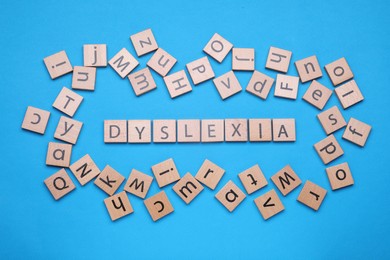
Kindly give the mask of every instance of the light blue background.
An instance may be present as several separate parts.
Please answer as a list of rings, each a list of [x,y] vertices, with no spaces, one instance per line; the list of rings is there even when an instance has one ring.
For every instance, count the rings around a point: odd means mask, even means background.
[[[389,259],[389,141],[389,20],[390,6],[388,1],[194,1],[66,1],[0,1],[1,38],[0,56],[3,64],[0,75],[1,125],[0,259],[80,259],[90,258],[164,259],[294,258],[307,259],[320,258]],[[195,174],[206,157],[226,169],[226,173],[215,191],[206,189],[188,206],[168,187],[164,188],[175,209],[174,213],[156,223],[152,221],[140,198],[128,195],[136,213],[112,223],[102,201],[107,196],[92,183],[82,187],[68,170],[77,187],[75,191],[56,203],[42,182],[59,169],[44,165],[48,141],[55,141],[53,135],[61,113],[51,107],[62,86],[71,86],[71,74],[51,81],[42,59],[61,50],[66,50],[73,66],[83,64],[82,45],[90,43],[107,43],[109,59],[123,47],[136,55],[128,36],[151,27],[159,45],[179,60],[172,72],[182,70],[186,63],[205,56],[202,49],[216,31],[238,47],[251,47],[256,49],[256,69],[275,77],[276,73],[264,68],[269,46],[275,46],[293,51],[288,75],[298,75],[292,62],[316,54],[322,66],[344,56],[348,61],[365,98],[363,102],[342,112],[347,121],[352,116],[374,127],[365,148],[361,148],[341,139],[343,129],[335,134],[346,154],[329,165],[349,162],[355,181],[355,186],[332,192],[323,166],[312,145],[326,136],[316,117],[319,111],[301,99],[309,84],[300,84],[297,101],[274,98],[272,90],[266,102],[243,91],[225,101],[221,100],[211,80],[195,87],[191,93],[171,101],[161,77],[153,73],[158,89],[136,98],[127,79],[122,80],[110,67],[98,69],[95,92],[78,92],[85,98],[74,118],[85,123],[79,139],[73,150],[72,163],[88,152],[101,169],[108,163],[127,178],[132,168],[151,174],[150,166],[173,157],[182,176],[187,172]],[[293,143],[253,143],[113,145],[103,143],[103,119],[273,118],[294,117],[297,122],[297,141]],[[233,213],[229,213],[213,196],[230,179],[243,188],[236,174],[258,163],[268,179],[286,164],[291,164],[303,181],[308,179],[327,189],[328,193],[318,213],[295,201],[302,186],[283,199],[285,211],[267,221],[263,220],[253,202],[256,197],[275,187],[272,183],[247,198]],[[21,130],[21,125],[27,105],[49,110],[51,117],[44,136]],[[210,59],[217,77],[231,69],[231,53],[221,65]],[[244,89],[252,73],[240,72],[236,74]],[[323,70],[324,75],[319,81],[333,90],[329,79]],[[139,69],[143,68],[151,55],[140,57]],[[340,104],[334,94],[325,108]],[[154,181],[149,196],[160,191]]]

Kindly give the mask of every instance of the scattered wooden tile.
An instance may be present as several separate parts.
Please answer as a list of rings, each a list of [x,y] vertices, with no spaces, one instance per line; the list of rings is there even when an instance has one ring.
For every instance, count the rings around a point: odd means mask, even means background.
[[[177,61],[174,57],[161,48],[159,48],[153,55],[149,61],[148,61],[147,65],[160,75],[160,76],[165,77],[176,63]]]
[[[74,184],[69,176],[63,167],[62,169],[57,172],[45,180],[44,182],[47,187],[54,198],[56,200],[58,200],[75,189],[76,188]]]
[[[215,77],[214,71],[213,70],[207,57],[206,56],[194,61],[187,64],[186,67],[195,86],[199,84]]]
[[[96,68],[92,67],[75,66],[74,69],[72,79],[72,89],[85,90],[87,90],[94,91],[95,87],[96,77]]]
[[[126,184],[125,185],[124,190],[143,199],[145,198],[149,190],[153,180],[153,177],[150,176],[135,169],[133,169],[130,174]]]
[[[151,141],[151,120],[128,120],[128,126],[127,130],[128,134],[128,142],[131,143],[150,143]]]
[[[103,169],[94,182],[95,185],[97,186],[109,195],[112,196],[120,186],[125,179],[122,175],[110,166],[106,165],[107,166]]]
[[[107,48],[106,44],[84,44],[83,47],[84,62],[84,66],[91,67],[106,67],[107,65]]]
[[[173,189],[178,196],[187,204],[189,204],[195,197],[199,195],[202,190],[204,189],[202,185],[189,173],[188,173],[182,177],[173,187]]]
[[[329,89],[315,80],[314,79],[305,93],[302,99],[321,110],[323,109],[332,94],[332,90]]]
[[[272,141],[272,132],[271,119],[249,119],[249,138],[250,142],[265,142]]]
[[[315,144],[314,147],[324,164],[327,164],[336,159],[344,154],[344,153],[341,147],[337,141],[333,134],[329,135],[329,136]]]
[[[176,120],[153,120],[153,142],[156,143],[175,143],[176,141]]]
[[[364,100],[364,98],[362,94],[355,81],[353,80],[350,81],[335,89],[336,96],[337,96],[344,109],[346,109]]]
[[[233,71],[230,71],[218,77],[213,80],[213,82],[217,89],[220,95],[223,100],[235,94],[239,93],[242,89],[242,88],[238,80]]]
[[[321,205],[326,195],[327,191],[323,188],[315,184],[310,181],[306,181],[306,182],[299,195],[297,200],[302,203],[311,208],[317,211]]]
[[[346,125],[346,122],[340,111],[337,106],[334,106],[329,109],[324,111],[317,115],[317,117],[326,133],[328,135],[342,128]]]
[[[152,170],[157,182],[159,187],[161,188],[172,183],[177,181],[180,179],[180,175],[172,158],[171,158],[152,166]]]
[[[149,69],[147,68],[143,68],[145,69],[140,70],[129,75],[128,78],[137,97],[138,96],[142,95],[154,89],[156,89],[157,86],[155,82]]]
[[[201,120],[201,142],[223,142],[224,140],[224,120],[218,119],[212,119],[210,120]]]
[[[79,121],[63,116],[61,116],[54,135],[55,138],[72,144],[76,144],[77,141],[81,130],[83,125],[83,123]]]
[[[144,199],[144,204],[146,207],[153,221],[156,221],[166,216],[174,211],[174,209],[167,196],[165,192],[166,191],[162,191],[160,192],[145,200]]]
[[[290,165],[287,165],[279,171],[274,175],[270,178],[277,187],[281,193],[285,196],[291,192],[296,188],[302,183],[299,177],[294,171],[291,167]]]
[[[190,83],[184,70],[182,70],[164,77],[164,81],[169,92],[170,96],[172,99],[176,97],[187,93],[192,91],[192,88]]]
[[[110,66],[116,71],[121,78],[125,78],[132,70],[139,65],[139,62],[128,52],[126,48],[122,48],[109,62]]]
[[[80,95],[65,87],[64,86],[54,102],[52,106],[55,108],[71,117],[73,117],[73,116],[77,110],[84,98]]]
[[[295,62],[295,65],[299,75],[301,82],[303,83],[322,77],[322,73],[321,68],[315,55],[303,59]]]
[[[130,36],[133,45],[138,56],[139,57],[146,54],[158,49],[158,45],[153,34],[151,29],[148,29],[143,31],[136,34]]]
[[[325,69],[332,82],[334,86],[336,86],[348,80],[353,78],[354,76],[345,58],[344,57],[325,66]]]
[[[246,91],[264,100],[267,98],[271,88],[274,82],[274,79],[260,72],[255,70],[253,73],[251,78],[246,88]]]
[[[294,99],[294,101],[297,97],[299,84],[299,77],[280,74],[278,74],[276,80],[274,96],[281,97],[281,98]]]
[[[48,111],[37,108],[30,106],[28,106],[26,111],[22,125],[22,128],[26,130],[41,134],[44,134],[50,117],[50,112]]]
[[[225,172],[225,170],[220,167],[212,162],[206,159],[198,171],[195,177],[196,179],[209,188],[213,190],[214,190],[220,181]]]
[[[238,175],[245,189],[248,194],[251,194],[260,189],[264,187],[268,184],[267,180],[264,175],[258,164],[257,164],[247,169],[239,174]]]
[[[56,166],[61,167],[69,167],[72,150],[72,145],[68,144],[49,142],[48,147],[46,159],[46,165]]]
[[[93,160],[92,159],[89,154],[87,154],[74,163],[69,167],[71,171],[75,176],[81,185],[83,186],[90,181],[100,174],[100,170]]]
[[[123,191],[113,196],[104,199],[104,202],[109,214],[112,221],[114,221],[125,216],[130,214],[134,212],[134,211],[126,193],[126,192]]]
[[[246,195],[241,190],[241,189],[237,186],[230,180],[215,196],[216,199],[227,208],[229,212],[230,212],[234,211],[237,206],[245,199]]]
[[[326,171],[332,190],[335,190],[350,186],[354,184],[354,182],[349,166],[347,162],[340,164],[327,168],[326,167]]]
[[[220,35],[216,32],[204,48],[203,51],[220,63],[221,63],[233,47],[233,44],[232,44]]]
[[[274,142],[292,142],[296,141],[296,134],[295,119],[293,118],[289,118],[287,119],[272,119],[273,139]]]
[[[266,220],[275,215],[283,211],[284,207],[282,203],[274,189],[273,189],[268,192],[260,196],[254,200],[254,201],[264,220]]]
[[[247,71],[254,71],[255,67],[255,50],[252,48],[233,48],[232,53],[232,70]]]
[[[200,142],[200,120],[177,120],[177,129],[178,141],[179,143],[183,143]]]
[[[292,52],[290,51],[274,47],[270,47],[266,63],[266,68],[280,72],[286,73],[288,70],[292,54]]]
[[[345,139],[362,147],[364,147],[371,130],[371,126],[365,123],[351,117],[345,130],[343,134],[342,138]]]
[[[50,75],[51,79],[54,79],[66,74],[70,72],[72,72],[73,69],[65,51],[61,51],[59,52],[54,54],[45,58],[44,57],[44,62],[47,69]]]
[[[104,142],[107,143],[126,143],[127,141],[127,121],[125,120],[104,120]]]
[[[244,142],[248,141],[248,126],[247,119],[225,119],[225,141],[228,142]]]

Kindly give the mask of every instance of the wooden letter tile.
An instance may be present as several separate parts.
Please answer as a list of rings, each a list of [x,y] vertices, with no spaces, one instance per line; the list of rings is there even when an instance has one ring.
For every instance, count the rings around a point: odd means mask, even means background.
[[[252,48],[233,48],[232,53],[232,70],[247,71],[254,71],[255,67],[255,50]]]
[[[273,137],[273,141],[276,142],[292,142],[296,141],[296,134],[295,119],[291,118],[289,119],[273,119],[272,121]]]
[[[143,55],[151,52],[157,49],[158,49],[158,45],[155,39],[151,29],[148,29],[133,35],[130,38],[138,56],[139,57]]]
[[[220,95],[223,100],[235,94],[239,93],[242,89],[242,88],[238,80],[233,71],[231,71],[227,73],[214,79],[213,82],[217,89]]]
[[[106,67],[107,65],[107,48],[106,44],[87,44],[83,46],[84,60],[84,66],[93,67]]]
[[[54,79],[66,74],[70,72],[72,72],[73,69],[65,51],[61,51],[45,58],[44,57],[44,62],[49,73],[51,78]]]
[[[337,141],[333,134],[329,135],[329,136],[315,144],[314,147],[324,164],[327,164],[336,159],[344,154],[344,153],[341,147]]]
[[[202,120],[201,123],[201,141],[204,142],[223,142],[224,140],[224,120],[216,119],[212,119],[210,120]]]
[[[294,101],[297,97],[299,84],[299,77],[278,74],[276,80],[274,96],[281,97],[281,98],[294,99]]]
[[[72,89],[85,90],[87,90],[94,91],[95,87],[96,75],[96,68],[92,67],[88,67],[76,66],[74,68],[72,79]]]
[[[317,211],[322,203],[324,198],[325,198],[327,191],[323,188],[307,180],[304,186],[301,191],[297,200],[302,203],[311,208]]]
[[[145,198],[149,190],[153,180],[153,177],[150,176],[134,169],[133,169],[130,174],[126,184],[125,185],[124,190],[143,199]]]
[[[355,81],[353,80],[350,81],[335,89],[335,92],[344,109],[346,109],[362,101],[364,98],[362,94]]]
[[[214,190],[218,184],[225,172],[226,171],[217,165],[206,159],[198,171],[195,177],[196,179],[211,189]]]
[[[244,142],[248,141],[248,126],[247,119],[225,119],[225,141],[228,142]]]
[[[73,116],[77,110],[84,98],[80,95],[65,87],[63,87],[52,106],[55,108],[71,117],[73,117]]]
[[[22,125],[22,128],[36,133],[43,134],[44,134],[47,126],[50,115],[49,111],[44,110],[30,106],[29,105],[26,111]]]
[[[345,58],[344,57],[325,66],[325,69],[331,80],[334,86],[338,85],[348,80],[353,78],[354,76]]]
[[[63,116],[61,116],[60,120],[57,126],[54,136],[55,138],[72,144],[76,144],[78,138],[83,125],[83,123],[79,121]]]
[[[326,171],[332,190],[335,190],[350,186],[354,184],[354,182],[348,163],[344,162],[346,163],[344,163],[327,168],[326,167]]]
[[[181,143],[200,142],[200,120],[177,120],[177,128],[178,142]]]
[[[108,165],[101,171],[101,172],[96,179],[94,183],[97,186],[109,195],[112,196],[120,186],[125,179],[125,177],[124,177],[114,169]]]
[[[130,214],[134,212],[134,211],[130,202],[127,196],[126,192],[123,191],[113,196],[104,199],[104,202],[112,221],[114,221],[125,216]]]
[[[176,141],[176,120],[153,120],[153,142],[156,143],[175,143]]]
[[[149,69],[145,68],[141,70],[133,73],[128,76],[128,78],[137,97],[148,92],[154,89],[157,87],[155,82]]]
[[[309,57],[295,62],[295,65],[302,83],[308,82],[308,81],[322,77],[322,72],[316,56],[311,56]]]
[[[353,118],[350,118],[350,119],[346,128],[343,134],[342,138],[345,139],[362,147],[364,147],[371,130],[371,126],[367,124]]]
[[[177,181],[180,179],[180,175],[172,158],[169,159],[164,161],[153,166],[152,165],[152,170],[157,182],[159,187],[161,188],[172,183]]]
[[[230,51],[231,50],[233,46],[232,44],[217,33],[216,32],[204,48],[203,51],[220,63],[221,63]]]
[[[200,192],[204,189],[202,185],[189,173],[188,173],[182,177],[173,187],[173,189],[178,196],[187,204],[189,204],[195,197],[199,195]]]
[[[74,163],[69,167],[70,169],[77,179],[82,186],[89,182],[93,179],[100,174],[100,170],[93,160],[92,159],[89,154],[87,154],[81,158],[76,162]]]
[[[72,150],[72,145],[68,144],[49,142],[48,147],[46,161],[46,165],[56,166],[63,167],[69,167]]]
[[[340,111],[337,106],[333,106],[333,107],[325,111],[324,111],[317,115],[317,117],[326,133],[328,135],[342,128],[346,125],[346,122]]]
[[[189,73],[194,84],[195,85],[197,85],[210,79],[214,78],[215,75],[213,70],[207,57],[206,56],[204,57],[187,64],[186,67]]]
[[[287,165],[279,171],[274,175],[271,178],[271,179],[275,185],[283,195],[284,196],[285,196],[291,192],[301,184],[301,180],[291,167],[290,165]]]
[[[167,196],[165,192],[166,191],[162,191],[160,192],[145,200],[144,199],[144,204],[146,207],[153,221],[156,221],[166,216],[174,211],[174,209]]]
[[[170,96],[172,99],[176,97],[192,91],[192,88],[187,76],[184,70],[175,73],[164,77],[164,81],[169,92]]]
[[[151,141],[151,120],[128,120],[128,142],[131,143],[150,143]]]
[[[269,53],[268,56],[266,63],[266,68],[274,70],[280,72],[286,73],[288,70],[292,54],[292,52],[287,50],[280,49],[275,47],[270,47]]]
[[[257,164],[239,174],[238,175],[245,189],[248,194],[251,194],[260,189],[264,187],[268,184],[267,180],[264,175],[259,166]]]
[[[75,189],[75,186],[71,179],[65,170],[66,169],[62,169],[57,172],[45,180],[44,182],[47,187],[54,198],[56,200],[58,200]]]
[[[321,110],[323,109],[332,94],[332,90],[329,89],[315,80],[314,79],[305,93],[302,99]]]
[[[250,142],[263,142],[272,141],[272,132],[271,119],[249,119],[249,138]]]
[[[127,141],[127,121],[125,120],[104,120],[104,142],[107,143],[126,143]]]
[[[246,91],[264,100],[266,99],[274,82],[274,79],[260,72],[255,70],[246,88]]]
[[[133,69],[139,65],[139,62],[126,50],[128,49],[122,48],[109,62],[110,66],[116,71],[121,78],[125,78]]]
[[[149,61],[148,61],[147,65],[161,76],[164,77],[168,74],[177,61],[176,59],[164,50],[160,48],[153,54],[153,55]]]
[[[264,220],[266,220],[275,215],[283,211],[284,207],[282,203],[274,189],[273,189],[268,192],[260,196],[254,200],[254,201]]]
[[[230,212],[234,211],[237,206],[245,199],[246,195],[230,180],[215,196],[216,199],[227,208],[229,212]]]

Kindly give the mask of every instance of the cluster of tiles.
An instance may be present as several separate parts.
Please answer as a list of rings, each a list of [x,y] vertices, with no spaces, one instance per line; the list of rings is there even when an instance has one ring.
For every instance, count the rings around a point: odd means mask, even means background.
[[[123,176],[108,165],[101,171],[88,154],[71,164],[72,145],[76,143],[83,123],[72,118],[83,100],[82,96],[64,86],[52,106],[67,115],[60,118],[53,137],[66,143],[49,142],[45,164],[63,168],[48,178],[44,182],[56,201],[76,188],[65,168],[69,168],[82,186],[95,179],[94,183],[110,196],[104,202],[113,221],[134,212],[126,192],[130,193],[144,199],[144,203],[154,222],[174,211],[173,207],[164,191],[158,193],[145,199],[151,184],[155,177],[159,188],[174,183],[173,190],[187,205],[204,189],[203,184],[214,191],[226,171],[207,159],[194,177],[189,172],[181,177],[172,158],[152,166],[153,177],[133,169],[122,191],[114,195],[125,180]],[[333,91],[315,80],[322,77],[322,70],[315,55],[295,62],[299,77],[286,75],[293,52],[273,47],[270,48],[265,68],[280,72],[275,79],[255,69],[255,50],[251,48],[234,48],[231,43],[218,34],[214,35],[202,50],[220,64],[232,50],[232,70],[216,78],[207,56],[206,56],[185,65],[194,85],[213,79],[214,85],[223,100],[240,92],[242,88],[233,71],[253,71],[252,76],[245,91],[265,100],[274,84],[274,96],[290,99],[297,99],[299,83],[311,82],[302,99],[320,110],[324,108]],[[157,143],[192,142],[261,142],[265,141],[286,142],[296,141],[295,118],[279,119],[259,118],[261,119],[155,120],[104,120],[104,143],[149,143],[153,141]],[[172,99],[193,90],[185,70],[168,74],[178,60],[158,46],[151,29],[149,29],[130,36],[137,56],[141,56],[155,51],[147,64],[147,68],[131,73],[140,63],[123,47],[108,63],[123,78],[127,77],[137,97],[157,88],[149,67],[162,77]],[[371,126],[352,117],[347,123],[338,107],[334,106],[318,114],[318,118],[326,134],[326,138],[313,145],[324,164],[328,164],[343,155],[343,151],[333,133],[345,127],[343,138],[363,148],[371,130]],[[52,80],[73,71],[72,89],[92,91],[95,89],[96,67],[107,67],[107,45],[103,44],[84,45],[84,66],[72,66],[64,50],[45,58],[44,62]],[[345,57],[324,66],[335,88],[335,92],[344,110],[364,100]],[[28,106],[21,128],[44,135],[51,112]],[[288,164],[270,178],[284,197],[303,183],[298,176]],[[273,189],[253,200],[262,215],[266,220],[285,209],[276,191]],[[247,196],[231,179],[225,186],[218,191],[215,196],[231,213]],[[325,189],[307,180],[296,200],[318,211],[327,192]],[[333,191],[354,184],[348,162],[325,168]],[[257,164],[238,175],[247,193],[250,194],[265,187],[268,183],[262,171]]]

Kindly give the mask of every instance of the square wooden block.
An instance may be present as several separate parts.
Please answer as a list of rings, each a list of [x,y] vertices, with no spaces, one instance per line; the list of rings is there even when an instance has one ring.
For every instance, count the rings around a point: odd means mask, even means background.
[[[283,211],[284,207],[282,203],[274,189],[273,189],[268,192],[260,196],[254,200],[254,201],[264,220],[266,220],[275,215]]]
[[[172,158],[171,158],[152,166],[152,170],[157,182],[159,187],[161,188],[179,180],[180,179],[180,175]]]
[[[290,51],[274,47],[270,47],[266,63],[266,68],[280,72],[287,73],[289,66],[292,54],[292,52]]]
[[[52,106],[55,108],[71,117],[73,117],[78,108],[83,100],[83,97],[80,95],[65,87],[64,86],[54,102]]]
[[[126,192],[123,191],[113,196],[104,199],[104,202],[112,221],[114,221],[125,216],[130,214],[134,212],[134,211],[126,193]]]
[[[42,134],[44,134],[50,117],[50,112],[48,111],[37,108],[30,106],[28,106],[26,111],[22,125],[22,129],[23,129],[37,133]]]
[[[63,116],[61,116],[60,120],[57,126],[54,136],[55,138],[72,144],[76,144],[77,141],[81,130],[83,125],[83,123],[79,121]]]
[[[54,54],[45,58],[44,57],[44,62],[47,69],[50,75],[51,79],[54,79],[66,74],[70,72],[72,72],[73,69],[65,51],[61,51],[59,52]]]
[[[201,142],[223,142],[224,140],[224,120],[218,119],[213,119],[209,120],[202,120],[201,123]]]
[[[198,171],[195,177],[196,179],[209,188],[213,190],[214,190],[220,181],[223,176],[225,172],[225,170],[220,167],[212,162],[206,159]]]
[[[151,141],[151,120],[128,120],[128,126],[127,130],[128,134],[128,142],[131,143],[150,143]]]
[[[255,70],[253,73],[251,78],[246,88],[246,91],[264,100],[267,98],[271,88],[274,82],[274,79],[260,72]]]
[[[344,57],[325,66],[325,69],[332,82],[334,86],[336,86],[348,80],[353,78],[354,76],[345,58]]]
[[[336,96],[337,96],[344,109],[346,109],[364,100],[364,98],[359,88],[354,80],[352,80],[335,89]]]
[[[109,62],[110,66],[114,69],[121,78],[125,78],[131,71],[139,65],[139,63],[134,57],[134,56],[129,53],[126,48],[122,48]]]
[[[242,88],[238,80],[233,71],[229,71],[229,72],[222,75],[217,78],[214,79],[213,82],[217,89],[222,99],[224,100],[229,97],[238,93],[241,92]]]
[[[314,79],[305,93],[302,99],[319,109],[322,110],[328,101],[332,94],[332,90],[329,89],[315,80]]]
[[[174,211],[174,209],[167,196],[165,192],[166,191],[162,191],[160,192],[145,200],[144,199],[144,204],[146,207],[153,221],[156,221],[166,216]]]
[[[271,178],[271,179],[275,185],[283,195],[284,196],[285,196],[291,192],[296,188],[302,183],[299,177],[291,167],[290,165],[287,165],[279,171],[274,175]]]
[[[75,176],[81,185],[83,186],[89,182],[100,174],[100,170],[93,160],[92,159],[89,154],[87,154],[74,163],[69,167],[72,172]]]
[[[147,66],[148,66],[160,75],[160,76],[165,77],[173,67],[176,64],[177,60],[171,55],[161,48],[159,48],[153,55],[149,61],[147,62]]]
[[[317,117],[326,133],[328,135],[342,128],[346,125],[346,122],[340,111],[337,106],[334,106],[329,109],[324,111],[317,115]]]
[[[187,204],[188,204],[196,197],[197,197],[204,188],[203,187],[190,173],[188,173],[182,177],[173,187],[173,189],[178,196]]]
[[[364,147],[371,130],[371,126],[365,123],[351,117],[345,130],[343,134],[342,138],[358,145],[362,147]]]
[[[237,186],[230,180],[215,196],[216,199],[227,208],[229,212],[230,212],[234,211],[237,206],[245,199],[246,195],[241,190],[241,189]]]
[[[84,44],[83,47],[84,62],[84,66],[91,67],[106,67],[107,65],[107,48],[106,44]]]
[[[203,51],[220,63],[221,63],[233,47],[233,44],[232,44],[220,35],[216,32],[204,48]]]
[[[288,119],[272,119],[273,139],[274,142],[292,142],[296,141],[296,133],[295,120],[294,118],[290,118]]]
[[[294,99],[294,101],[297,97],[299,84],[299,77],[298,77],[279,74],[277,76],[275,87],[274,96],[281,97],[281,98]]]
[[[214,71],[213,70],[207,57],[206,56],[204,57],[194,61],[187,64],[186,67],[195,86],[199,84],[215,77]]]
[[[225,141],[228,142],[247,142],[248,140],[248,124],[247,119],[225,119]]]
[[[350,186],[354,184],[354,182],[349,166],[347,162],[344,163],[327,168],[326,167],[326,171],[332,190],[335,190]]]
[[[245,71],[254,71],[255,69],[255,49],[251,48],[233,48],[232,53],[232,70]]]
[[[95,185],[97,186],[109,195],[112,196],[117,190],[125,179],[122,175],[110,166],[106,165],[107,166],[103,169],[94,182]]]
[[[329,135],[329,136],[315,144],[314,147],[324,164],[327,164],[336,159],[344,154],[344,153],[341,147],[337,141],[333,134]]]
[[[327,191],[323,188],[315,184],[310,181],[306,181],[306,182],[299,195],[297,200],[302,203],[311,208],[317,211],[321,205],[326,195]]]
[[[139,57],[146,54],[158,49],[158,45],[153,34],[151,29],[148,29],[130,36],[131,41],[138,56]]]
[[[76,188],[74,184],[69,176],[63,167],[62,169],[57,172],[45,180],[44,182],[47,187],[54,198],[56,200],[58,200],[75,189]]]
[[[245,189],[248,194],[251,194],[260,189],[264,187],[268,184],[267,180],[259,166],[257,164],[239,174],[238,175]]]
[[[179,96],[187,93],[192,91],[192,88],[190,83],[184,70],[182,70],[167,76],[165,78],[164,76],[164,81],[169,92],[170,96],[172,99]]]
[[[150,176],[135,169],[134,168],[131,172],[125,185],[124,190],[143,199],[145,198],[148,192],[153,181],[153,177]]]
[[[147,68],[143,68],[145,69],[140,70],[129,75],[128,78],[137,97],[157,88],[157,86],[155,82],[149,69]]]
[[[249,138],[250,142],[265,142],[272,141],[272,132],[271,119],[249,119]]]
[[[72,149],[72,145],[68,144],[49,142],[48,147],[46,159],[46,165],[56,166],[61,167],[69,167],[71,157]]]
[[[179,143],[183,143],[200,142],[200,120],[177,120],[177,131],[178,141]]]
[[[309,57],[295,62],[295,65],[302,83],[303,83],[322,77],[322,71],[316,56],[314,55]]]
[[[72,79],[72,89],[85,90],[94,91],[95,87],[96,77],[96,68],[92,67],[88,67],[76,66],[74,68]]]
[[[127,120],[104,120],[104,142],[107,143],[126,143],[127,141]]]
[[[175,143],[176,141],[176,120],[153,120],[153,142],[156,143]]]

